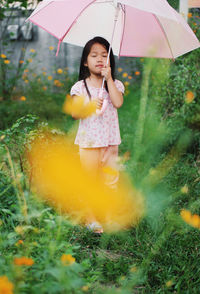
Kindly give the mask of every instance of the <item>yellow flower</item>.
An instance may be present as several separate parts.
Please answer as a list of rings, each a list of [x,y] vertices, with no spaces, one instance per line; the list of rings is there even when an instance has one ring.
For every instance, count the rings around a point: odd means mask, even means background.
[[[186,103],[190,103],[194,100],[194,96],[195,97],[193,92],[192,91],[188,91],[186,92],[185,101]]]
[[[30,63],[33,61],[30,57],[28,60],[29,64]]]
[[[124,72],[122,76],[125,78],[128,76],[128,73]]]
[[[188,13],[188,18],[191,18],[192,17],[192,13]]]
[[[10,60],[7,59],[5,60],[4,61],[5,64],[10,64]]]
[[[35,53],[35,49],[30,49],[31,54],[32,53]]]
[[[54,85],[58,87],[61,87],[62,85],[62,83],[58,80],[54,80]]]
[[[120,67],[118,68],[118,72],[122,72],[123,69]]]
[[[165,287],[171,287],[173,285],[173,281],[172,280],[168,280],[170,281],[167,281],[165,285],[167,286]]]
[[[48,80],[52,80],[54,78],[52,76],[48,76]]]
[[[47,90],[47,87],[45,86],[44,85],[42,89],[45,91]]]
[[[200,219],[199,215],[195,214],[193,216],[189,210],[187,210],[183,209],[180,214],[183,220],[188,224],[196,228],[200,229]]]
[[[22,226],[18,226],[16,227],[15,228],[15,232],[19,234],[19,235],[23,235],[24,233],[24,228]]]
[[[14,287],[12,283],[8,280],[7,276],[0,276],[0,294],[12,294],[14,293],[13,290]]]
[[[1,58],[4,58],[4,60],[7,56],[5,54],[1,54],[1,56],[0,54]]]
[[[5,135],[2,135],[0,138],[2,141],[5,137]]]
[[[33,73],[32,76],[35,77],[38,75],[35,73]]]
[[[54,48],[55,47],[51,46],[49,48],[50,51],[54,50]]]
[[[125,86],[129,86],[131,84],[127,81],[125,81],[124,84]]]
[[[18,266],[24,266],[22,265],[28,266],[32,266],[34,263],[33,259],[29,258],[22,256],[24,257],[21,257],[17,258],[19,257],[14,258],[14,264]]]
[[[190,211],[183,209],[180,214],[183,220],[187,223],[191,223],[191,215]]]
[[[26,97],[25,96],[21,96],[20,99],[22,101],[26,101]]]
[[[134,266],[130,268],[130,272],[136,272],[137,271],[137,267],[135,266]]]
[[[43,75],[46,76],[46,72],[43,72]]]
[[[87,102],[86,98],[83,96],[78,96],[72,97],[69,95],[67,95],[66,100],[63,106],[63,111],[67,114],[71,115],[77,118],[85,118],[90,116],[96,112],[96,103],[95,101],[91,101]]]
[[[65,265],[71,265],[75,262],[75,258],[73,257],[71,256],[73,255],[68,254],[64,254],[61,256],[61,260],[64,266]]]
[[[189,190],[187,185],[184,185],[181,189],[181,193],[186,194],[188,193],[188,189]]]
[[[25,73],[29,72],[29,69],[25,69],[24,71]]]
[[[140,75],[140,73],[141,72],[137,71],[136,70],[135,75]]]
[[[27,79],[23,81],[26,83],[30,83],[29,82]]]
[[[191,225],[196,228],[200,228],[200,219],[199,215],[195,214],[191,216]]]
[[[22,64],[25,62],[22,60],[20,60],[19,63]]]
[[[81,288],[84,292],[87,292],[89,289],[90,288],[86,285]]]
[[[63,72],[63,71],[60,67],[58,70],[57,68],[57,73],[60,74],[64,73]]]
[[[18,240],[15,245],[18,246],[24,244],[23,240]]]

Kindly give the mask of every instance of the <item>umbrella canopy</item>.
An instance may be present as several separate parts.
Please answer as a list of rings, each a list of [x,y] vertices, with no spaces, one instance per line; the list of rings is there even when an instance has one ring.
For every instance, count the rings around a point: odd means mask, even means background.
[[[113,35],[112,47],[114,54],[120,56],[150,57],[169,58],[175,58],[199,47],[200,44],[192,30],[180,14],[171,7],[166,0],[43,0],[38,6],[28,19],[28,20],[42,28],[54,36],[59,40],[59,44],[65,42],[75,45],[84,46],[88,40],[96,36],[100,36],[105,38],[110,41]],[[115,19],[115,32],[113,33],[113,25]]]

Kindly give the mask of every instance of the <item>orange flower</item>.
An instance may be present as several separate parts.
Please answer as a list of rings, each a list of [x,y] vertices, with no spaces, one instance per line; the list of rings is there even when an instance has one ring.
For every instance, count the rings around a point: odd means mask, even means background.
[[[35,53],[35,49],[30,49],[31,54],[32,53]]]
[[[131,80],[132,78],[132,76],[128,76],[128,79]]]
[[[71,256],[73,255],[68,254],[64,254],[61,256],[61,260],[64,266],[65,265],[71,265],[75,262],[75,258],[73,257]]]
[[[1,54],[1,56],[0,54],[1,58],[5,59],[7,56],[5,54]]]
[[[118,72],[122,72],[123,69],[120,67],[118,68]]]
[[[195,227],[196,228],[200,229],[200,216],[196,214],[192,215],[190,211],[183,209],[180,214],[182,218],[185,222],[191,226]]]
[[[14,287],[12,283],[8,280],[7,276],[0,276],[0,294],[12,294],[14,293],[13,290]]]
[[[48,76],[48,80],[52,80],[54,78],[52,76]]]
[[[47,89],[47,87],[45,86],[43,86],[43,90],[46,91]]]
[[[51,46],[49,48],[50,51],[54,50],[54,48],[55,47]]]
[[[35,263],[34,262],[31,258],[23,257],[25,256],[17,258],[14,258],[14,264],[18,266],[23,266],[23,265],[27,266],[31,266]]]
[[[129,76],[128,75],[128,73],[124,72],[122,76],[125,77]]]
[[[136,70],[135,75],[140,75],[140,73],[141,72],[137,71]]]
[[[15,245],[18,246],[24,244],[23,240],[18,240]]]
[[[188,18],[191,18],[192,17],[192,13],[188,13]]]
[[[22,101],[26,101],[26,97],[25,96],[21,96],[20,99]]]
[[[19,63],[22,64],[25,62],[22,60],[20,60]]]
[[[191,215],[190,211],[183,209],[180,214],[183,220],[187,223],[191,223]]]
[[[30,57],[28,60],[29,64],[30,63],[33,61]]]
[[[29,69],[25,69],[24,71],[25,73],[29,72]]]
[[[195,97],[193,92],[192,91],[188,91],[186,92],[185,101],[186,103],[190,103],[194,100],[194,96]]]
[[[62,85],[62,83],[58,80],[54,80],[54,85],[58,87],[61,87]]]
[[[57,68],[57,73],[60,74],[64,73],[63,72],[63,71],[60,67],[58,70]]]
[[[4,61],[5,64],[10,64],[10,60],[7,59],[5,60]]]

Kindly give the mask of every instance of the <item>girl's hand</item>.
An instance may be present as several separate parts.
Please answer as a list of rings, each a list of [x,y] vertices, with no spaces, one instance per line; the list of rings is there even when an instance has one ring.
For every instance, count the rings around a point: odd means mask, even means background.
[[[97,107],[97,109],[101,109],[103,102],[103,98],[96,98],[93,100],[95,100]]]
[[[107,81],[112,78],[111,73],[111,67],[107,65],[106,65],[102,68],[101,73],[101,74],[104,78],[105,76],[106,81]]]

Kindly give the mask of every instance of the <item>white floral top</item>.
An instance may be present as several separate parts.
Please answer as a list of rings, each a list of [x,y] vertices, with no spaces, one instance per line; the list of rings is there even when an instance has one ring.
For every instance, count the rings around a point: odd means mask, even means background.
[[[75,144],[79,145],[82,148],[89,148],[106,147],[110,145],[119,145],[121,142],[119,127],[117,109],[113,105],[110,98],[109,93],[104,88],[103,93],[103,97],[108,100],[108,104],[106,110],[102,115],[98,116],[95,114],[89,117],[84,119],[80,119],[79,126],[75,141]],[[89,98],[83,80],[82,80],[75,83],[71,89],[70,94],[79,96],[82,95],[86,96],[88,100]],[[88,85],[89,90],[92,98],[91,99],[99,97],[100,88],[96,88]],[[124,93],[124,87],[123,83],[118,80],[115,80],[115,84],[118,90]]]

